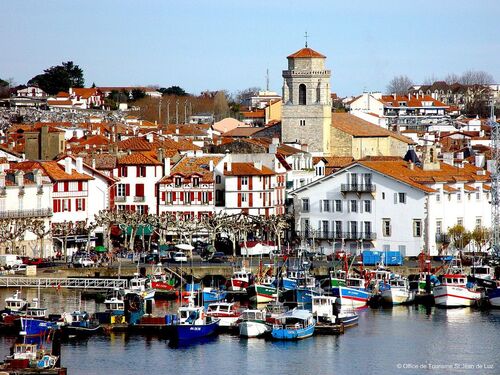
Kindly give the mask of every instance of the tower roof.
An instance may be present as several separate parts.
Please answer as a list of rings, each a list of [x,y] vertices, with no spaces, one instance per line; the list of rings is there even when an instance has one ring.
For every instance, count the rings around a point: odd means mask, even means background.
[[[306,47],[288,56],[287,58],[325,58],[327,57],[317,52],[310,48]]]

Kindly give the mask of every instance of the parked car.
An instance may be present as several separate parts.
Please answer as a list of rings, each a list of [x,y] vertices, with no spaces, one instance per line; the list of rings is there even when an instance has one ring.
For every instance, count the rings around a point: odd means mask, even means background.
[[[160,259],[159,254],[148,254],[141,256],[141,257],[140,261],[143,263],[152,264],[156,264],[160,262]]]
[[[209,262],[214,263],[223,263],[227,261],[228,260],[226,255],[222,252],[215,252],[211,257],[209,260]]]
[[[175,254],[174,252],[173,258],[174,262],[187,262],[187,256],[182,252],[176,252]]]
[[[38,266],[44,263],[46,261],[42,258],[29,258],[27,262],[24,264],[31,265],[36,265]]]
[[[88,258],[84,257],[86,258],[79,258],[74,261],[73,264],[76,267],[91,267],[95,265],[95,263],[92,259]]]

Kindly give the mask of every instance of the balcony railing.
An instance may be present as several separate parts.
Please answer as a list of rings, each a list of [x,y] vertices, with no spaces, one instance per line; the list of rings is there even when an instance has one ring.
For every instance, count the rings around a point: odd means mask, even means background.
[[[310,239],[314,237],[316,239],[345,240],[364,240],[371,241],[376,240],[376,233],[372,232],[349,232],[327,231],[305,231],[300,233],[304,238],[308,238]]]
[[[0,218],[16,218],[37,217],[41,217],[52,216],[52,209],[29,209],[27,210],[16,210],[0,211]]]
[[[114,202],[124,202],[126,201],[126,197],[124,196],[115,196],[114,200],[116,201]]]
[[[341,192],[355,192],[359,193],[366,192],[370,193],[375,192],[375,185],[371,184],[341,184]]]
[[[437,233],[435,237],[435,241],[438,243],[450,243],[450,236],[446,234],[441,233]]]
[[[145,197],[143,196],[134,196],[134,202],[143,202],[145,201]]]

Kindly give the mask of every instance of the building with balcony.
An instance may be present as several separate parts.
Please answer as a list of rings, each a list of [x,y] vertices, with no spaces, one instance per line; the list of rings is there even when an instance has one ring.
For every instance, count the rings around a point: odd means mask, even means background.
[[[469,231],[478,226],[490,227],[490,177],[488,172],[469,164],[462,164],[459,168],[437,161],[435,150],[428,148],[420,165],[398,158],[368,158],[357,161],[346,167],[292,192],[294,197],[295,231],[303,241],[321,247],[326,253],[343,249],[354,253],[366,249],[400,251],[403,256],[416,256],[423,250],[428,251],[431,256],[453,251],[454,246],[447,235],[448,228],[460,223]]]

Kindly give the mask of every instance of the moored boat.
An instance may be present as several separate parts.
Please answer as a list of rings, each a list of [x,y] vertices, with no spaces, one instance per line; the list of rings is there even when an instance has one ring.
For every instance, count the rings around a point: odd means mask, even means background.
[[[13,312],[17,312],[25,310],[28,304],[27,300],[26,299],[21,297],[21,293],[19,290],[15,290],[17,291],[12,296],[5,299],[5,309],[10,311]]]
[[[472,283],[468,283],[466,275],[459,273],[457,274],[447,274],[443,275],[442,281],[441,285],[435,286],[433,290],[435,305],[443,307],[469,307],[475,305],[480,299],[484,297],[484,291]]]
[[[189,305],[180,307],[178,310],[179,320],[178,324],[174,325],[174,338],[178,340],[190,340],[202,338],[216,334],[220,319],[213,319],[205,314],[204,307],[202,306],[195,306],[192,299],[190,299]]]
[[[66,336],[71,337],[84,337],[89,336],[98,332],[101,328],[99,322],[86,312],[77,310],[70,314],[63,314],[65,324],[61,326],[62,331]]]
[[[244,267],[241,268],[241,269],[234,272],[231,277],[230,282],[231,286],[230,287],[232,291],[242,291],[246,289],[247,287],[253,283],[254,277],[252,273]]]
[[[279,340],[297,340],[309,337],[313,335],[316,322],[311,312],[305,310],[293,309],[276,318],[271,332],[272,338]]]
[[[272,326],[266,323],[266,310],[248,309],[243,311],[239,319],[239,335],[243,337],[259,337],[268,334],[272,331]]]
[[[142,278],[137,275],[135,277],[131,279],[129,283],[130,287],[129,289],[125,290],[125,294],[130,292],[139,294],[144,300],[151,299],[153,299],[155,295],[155,290],[147,286],[149,281],[147,278]]]
[[[396,277],[389,280],[387,284],[384,284],[384,287],[381,291],[381,296],[384,303],[392,305],[407,304],[414,302],[416,294],[415,290],[410,290],[409,283],[407,278],[400,277]]]
[[[208,305],[206,313],[207,316],[215,320],[218,319],[220,320],[219,325],[221,327],[230,328],[236,326],[236,323],[242,313],[234,302],[216,302]]]
[[[274,285],[255,283],[250,286],[246,288],[248,297],[251,302],[259,304],[263,303],[267,303],[272,301],[276,299],[277,295],[277,289]]]
[[[346,307],[341,305],[336,297],[323,295],[321,296],[312,296],[312,313],[317,322],[317,327],[320,323],[333,324],[341,324],[346,328],[351,327],[358,324],[359,317],[355,309]]]
[[[496,308],[500,308],[500,289],[497,285],[497,288],[489,290],[488,293],[488,299],[492,307]]]
[[[204,305],[205,304],[215,302],[223,301],[226,297],[227,295],[227,291],[220,289],[208,287],[204,287],[202,291],[202,296]]]

